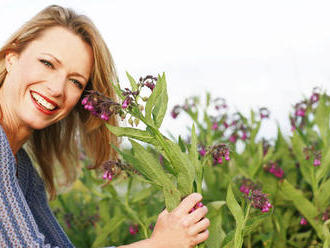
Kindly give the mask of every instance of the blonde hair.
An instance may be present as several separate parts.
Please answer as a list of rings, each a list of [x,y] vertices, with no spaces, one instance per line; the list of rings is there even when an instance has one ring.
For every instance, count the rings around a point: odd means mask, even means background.
[[[51,199],[55,199],[56,193],[55,181],[56,181],[55,165],[60,164],[65,176],[65,183],[70,184],[76,179],[79,166],[79,142],[83,147],[85,152],[93,160],[93,166],[90,168],[98,168],[107,160],[118,157],[116,153],[110,144],[118,145],[118,141],[116,137],[107,130],[103,121],[92,115],[82,107],[80,101],[68,116],[62,120],[42,130],[35,130],[27,143],[34,159],[38,163],[41,175],[44,180],[46,188]],[[115,92],[111,83],[117,80],[113,59],[105,43],[97,29],[89,18],[83,15],[76,14],[73,10],[55,5],[51,5],[40,12],[30,20],[23,25],[6,43],[0,51],[0,86],[1,88],[7,74],[5,66],[5,54],[9,51],[14,51],[20,53],[27,47],[30,42],[41,36],[42,32],[51,27],[58,26],[66,28],[78,36],[91,46],[94,55],[93,68],[89,81],[85,90],[92,89],[98,91],[116,100]],[[118,119],[113,115],[108,122],[113,125],[118,125]],[[81,139],[77,143],[77,137]]]

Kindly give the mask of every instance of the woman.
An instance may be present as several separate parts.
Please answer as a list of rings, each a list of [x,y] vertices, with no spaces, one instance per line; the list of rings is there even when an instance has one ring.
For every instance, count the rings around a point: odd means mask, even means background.
[[[88,18],[60,6],[50,6],[42,11],[24,25],[11,37],[0,51],[0,107],[1,111],[0,126],[0,243],[1,247],[74,247],[54,217],[48,205],[45,188],[52,199],[56,195],[54,166],[60,165],[68,183],[75,179],[78,162],[78,143],[81,143],[86,153],[94,160],[95,168],[99,167],[103,162],[116,156],[109,143],[118,144],[117,139],[106,130],[102,121],[90,115],[79,103],[85,89],[93,89],[115,99],[114,90],[109,82],[116,80],[114,65],[108,49],[96,28]],[[192,247],[208,238],[209,219],[205,218],[208,208],[202,207],[193,212],[189,211],[202,199],[201,194],[191,194],[183,200],[179,206],[169,214],[165,209],[159,216],[151,238],[128,245],[120,246],[129,248],[140,247],[166,247],[179,248]],[[25,142],[30,150],[34,160],[38,163],[41,177],[33,166],[29,157],[22,147]],[[118,124],[114,116],[109,121],[113,126]]]

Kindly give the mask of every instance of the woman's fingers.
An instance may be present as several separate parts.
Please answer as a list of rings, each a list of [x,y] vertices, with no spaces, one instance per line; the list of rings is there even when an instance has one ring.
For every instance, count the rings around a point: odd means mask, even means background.
[[[180,215],[189,213],[194,206],[199,202],[202,200],[202,195],[198,193],[192,193],[182,200],[182,201],[179,205],[174,211],[175,211]]]
[[[205,218],[203,219],[194,225],[192,225],[189,229],[189,235],[193,236],[202,232],[203,232],[209,227],[210,223],[209,219],[207,218]]]
[[[205,232],[200,233],[195,237],[194,241],[194,245],[196,245],[203,242],[207,240],[209,236],[209,231],[207,230],[203,231]]]
[[[198,222],[203,218],[205,217],[208,211],[207,207],[205,206],[202,207],[197,209],[192,212],[185,218],[184,223],[185,226],[190,226]]]

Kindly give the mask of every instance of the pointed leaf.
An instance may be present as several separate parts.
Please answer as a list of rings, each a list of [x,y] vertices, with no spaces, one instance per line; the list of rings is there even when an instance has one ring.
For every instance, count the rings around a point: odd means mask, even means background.
[[[136,91],[138,88],[138,87],[133,77],[127,72],[126,71],[126,75],[129,80],[132,90],[132,91]]]
[[[106,123],[106,127],[108,128],[110,132],[119,137],[127,137],[132,138],[148,143],[148,144],[157,145],[153,138],[148,132],[134,128],[126,127],[119,127],[110,125]]]
[[[243,211],[240,206],[237,202],[234,196],[231,185],[230,183],[228,187],[226,199],[227,205],[229,209],[233,215],[235,219],[236,224],[236,228],[234,238],[234,246],[235,248],[239,248],[242,246],[243,240],[242,233],[242,229],[244,221],[244,218]]]
[[[283,194],[283,195],[287,197],[287,200],[292,201],[294,205],[297,209],[308,221],[313,227],[315,230],[318,236],[322,239],[322,228],[320,222],[315,219],[318,215],[318,213],[317,209],[303,194],[300,190],[296,189],[286,180],[284,180],[281,185],[280,188]]]

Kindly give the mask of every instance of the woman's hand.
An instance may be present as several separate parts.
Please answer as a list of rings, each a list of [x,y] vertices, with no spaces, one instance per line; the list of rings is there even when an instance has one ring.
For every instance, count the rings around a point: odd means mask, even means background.
[[[206,206],[201,207],[191,212],[195,205],[202,200],[202,196],[197,193],[193,193],[185,198],[176,209],[169,213],[166,209],[161,213],[159,215],[152,234],[150,241],[154,245],[151,247],[168,248],[168,247],[175,248],[191,248],[207,239],[209,235],[209,233],[207,229],[210,223],[208,219],[204,217],[208,211]]]

